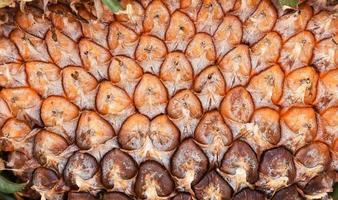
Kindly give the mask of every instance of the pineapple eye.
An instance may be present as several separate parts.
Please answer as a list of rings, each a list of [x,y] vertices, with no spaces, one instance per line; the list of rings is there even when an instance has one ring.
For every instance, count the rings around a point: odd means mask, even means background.
[[[75,80],[78,80],[79,76],[79,72],[77,71],[73,72],[75,73],[71,73],[71,77]]]
[[[113,98],[112,95],[107,95],[106,97],[107,101],[111,100]]]
[[[118,40],[122,40],[124,35],[123,33],[119,32],[117,32],[117,38]]]
[[[17,96],[13,96],[11,99],[11,100],[12,103],[16,103],[17,99],[18,101],[19,99]]]

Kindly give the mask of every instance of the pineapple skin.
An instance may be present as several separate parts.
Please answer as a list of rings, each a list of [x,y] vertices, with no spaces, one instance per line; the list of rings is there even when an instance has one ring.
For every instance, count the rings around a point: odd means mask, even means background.
[[[22,195],[27,199],[67,200],[126,200],[130,199],[173,200],[205,199],[216,200],[235,200],[328,199],[334,183],[338,180],[338,4],[322,1],[302,1],[297,10],[285,11],[273,0],[122,0],[120,5],[128,11],[114,14],[99,0],[89,1],[51,2],[46,6],[43,1],[25,3],[25,8],[0,8],[0,148],[6,168],[21,180],[30,182]]]

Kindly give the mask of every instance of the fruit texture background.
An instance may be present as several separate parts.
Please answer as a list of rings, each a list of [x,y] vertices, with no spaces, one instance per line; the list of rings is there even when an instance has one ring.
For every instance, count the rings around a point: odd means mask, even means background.
[[[21,182],[28,182],[26,188],[16,195],[32,199],[40,198],[51,200],[129,199],[176,200],[201,199],[274,200],[327,199],[337,178],[338,160],[338,10],[335,1],[306,1],[291,9],[285,9],[277,1],[259,0],[159,0],[120,1],[124,10],[114,14],[98,0],[92,1],[51,2],[47,5],[42,2],[27,3],[19,8],[1,8],[0,43],[0,133],[3,168],[11,172]]]

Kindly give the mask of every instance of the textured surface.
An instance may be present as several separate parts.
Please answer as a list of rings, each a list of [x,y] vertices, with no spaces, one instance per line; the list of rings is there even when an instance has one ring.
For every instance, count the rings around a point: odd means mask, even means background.
[[[9,14],[7,23],[0,25],[0,150],[6,152],[6,167],[15,169],[14,174],[24,181],[30,180],[30,186],[25,193],[33,199],[42,196],[49,200],[70,199],[119,199],[172,199],[176,200],[201,199],[219,200],[224,199],[254,200],[267,199],[326,199],[337,176],[338,159],[338,18],[336,6],[326,7],[326,3],[310,1],[301,4],[298,11],[283,12],[274,1],[264,0],[143,0],[131,2],[132,13],[113,15],[101,5],[96,5],[105,11],[98,21],[93,4],[73,4],[77,12],[61,4],[50,5],[45,15],[38,7],[27,5],[25,13],[15,10],[3,10]],[[123,7],[131,1],[122,1]]]

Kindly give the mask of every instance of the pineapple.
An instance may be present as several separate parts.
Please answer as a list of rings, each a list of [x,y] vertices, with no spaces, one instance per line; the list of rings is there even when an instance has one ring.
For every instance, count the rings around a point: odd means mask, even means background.
[[[119,2],[123,10],[113,13],[99,0],[43,1],[20,1],[22,9],[5,7],[0,10],[0,149],[5,170],[11,171],[19,180],[28,182],[27,188],[19,194],[29,199],[62,200],[120,200],[137,199],[160,200],[228,200],[268,200],[329,199],[328,193],[338,178],[338,10],[335,1],[303,1],[295,8],[286,10],[274,0],[123,0]],[[8,1],[6,5],[14,5],[16,1]]]

